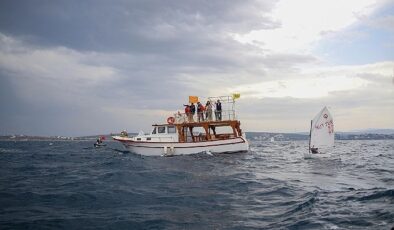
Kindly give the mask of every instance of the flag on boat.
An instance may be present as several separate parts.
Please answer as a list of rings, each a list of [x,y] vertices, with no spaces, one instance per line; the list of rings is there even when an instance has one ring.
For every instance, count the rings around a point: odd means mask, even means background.
[[[198,100],[198,96],[189,96],[189,103],[196,103],[200,100]]]
[[[232,94],[232,97],[234,100],[240,98],[240,93],[236,93]]]

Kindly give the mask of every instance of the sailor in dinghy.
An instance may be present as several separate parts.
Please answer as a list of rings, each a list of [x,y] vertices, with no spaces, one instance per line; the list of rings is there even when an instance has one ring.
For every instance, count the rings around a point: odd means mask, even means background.
[[[105,140],[105,136],[99,136],[97,139],[95,145],[94,143],[94,147],[102,147],[107,145],[103,143],[103,140]]]

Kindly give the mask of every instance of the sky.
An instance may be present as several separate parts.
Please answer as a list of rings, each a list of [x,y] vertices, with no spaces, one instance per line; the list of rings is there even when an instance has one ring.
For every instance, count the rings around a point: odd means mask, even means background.
[[[336,131],[347,131],[371,128],[394,128],[394,0],[388,0],[259,0],[215,0],[170,0],[166,1],[152,0],[103,0],[69,1],[33,0],[27,1],[1,0],[0,8],[0,135],[16,134],[77,136],[114,133],[125,129],[130,132],[149,131],[153,123],[164,123],[167,117],[182,109],[189,95],[197,95],[203,101],[210,96],[219,96],[240,93],[242,97],[236,101],[237,114],[244,131],[297,132],[309,131],[310,121],[324,106],[328,106],[334,118]]]

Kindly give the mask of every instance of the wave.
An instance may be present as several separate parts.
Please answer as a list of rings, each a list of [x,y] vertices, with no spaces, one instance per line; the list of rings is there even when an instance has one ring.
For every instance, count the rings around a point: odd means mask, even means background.
[[[284,214],[285,216],[293,214],[301,211],[310,210],[318,200],[317,198],[319,193],[317,190],[313,191],[313,192],[305,194],[305,196],[301,198],[300,197],[300,202],[295,205],[292,206],[289,211],[288,211]]]
[[[18,149],[8,148],[0,148],[0,153],[5,153],[5,154],[9,153],[18,154],[25,153],[26,151]]]
[[[86,148],[86,142],[59,142],[49,148],[46,143],[36,142],[0,143],[0,203],[1,227],[6,228],[79,228],[81,222],[93,229],[99,228],[128,229],[138,228],[151,229],[159,228],[180,229],[347,229],[390,229],[394,216],[393,155],[388,153],[392,148],[394,141],[379,143],[372,147],[359,148],[362,142],[343,142],[334,148],[341,159],[325,158],[304,160],[302,155],[308,142],[298,142],[294,145],[284,145],[280,143],[252,146],[254,151],[246,154],[220,155],[209,156],[205,154],[168,158],[160,157],[145,157],[125,151],[115,145],[100,149]],[[22,151],[27,151],[23,154],[13,154]]]
[[[357,198],[357,200],[362,201],[374,200],[384,198],[389,198],[393,200],[394,200],[394,189],[390,189],[388,190],[378,191],[373,193],[369,195],[363,196],[359,198]]]
[[[352,201],[352,200],[365,202],[370,201],[381,199],[390,199],[393,203],[394,199],[394,189],[381,190],[377,190],[377,188],[374,188],[372,192],[369,190],[365,191],[355,190],[350,190],[356,192],[356,194],[351,195],[344,197],[344,200],[347,201]]]
[[[262,191],[254,193],[253,194],[253,195],[258,197],[261,196],[273,196],[284,197],[289,196],[287,197],[294,196],[294,190],[292,189],[287,186],[281,186],[279,187],[275,187],[272,189],[266,191]]]

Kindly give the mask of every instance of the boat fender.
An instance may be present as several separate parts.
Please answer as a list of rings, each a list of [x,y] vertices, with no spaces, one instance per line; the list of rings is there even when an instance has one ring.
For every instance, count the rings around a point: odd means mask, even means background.
[[[168,150],[167,146],[164,146],[163,149],[163,153],[166,154],[167,154]]]
[[[172,154],[176,151],[175,150],[174,146],[172,146],[170,147],[170,151]]]
[[[170,124],[174,124],[175,120],[175,118],[173,117],[168,117],[167,119],[167,123]]]

